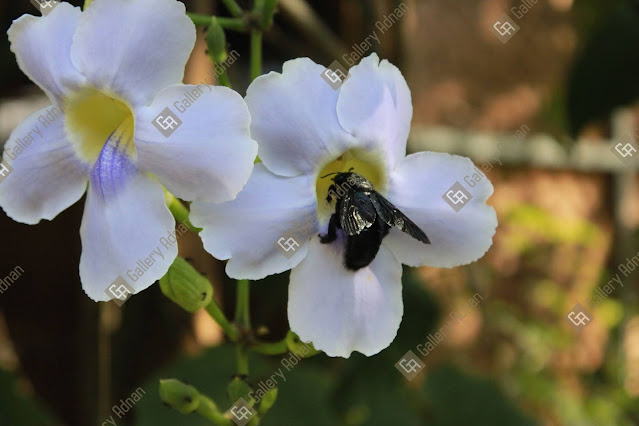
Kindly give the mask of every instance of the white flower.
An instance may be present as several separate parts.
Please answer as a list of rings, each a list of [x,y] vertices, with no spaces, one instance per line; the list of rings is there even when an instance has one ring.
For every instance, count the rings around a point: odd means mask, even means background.
[[[165,274],[177,254],[177,245],[170,233],[175,231],[175,222],[165,203],[162,184],[180,199],[220,202],[233,199],[249,178],[258,146],[250,137],[250,115],[241,95],[223,87],[181,85],[185,65],[195,42],[195,26],[185,14],[185,5],[174,0],[95,0],[84,12],[63,1],[45,17],[23,16],[16,20],[8,31],[11,47],[23,72],[47,94],[53,105],[29,116],[12,133],[2,156],[14,170],[0,185],[0,204],[8,216],[21,223],[36,224],[42,219],[50,220],[80,199],[86,190],[87,198],[80,232],[83,248],[80,263],[80,275],[84,290],[92,300],[103,301],[111,299],[104,291],[120,275],[139,293]],[[174,133],[167,138],[151,123],[168,106],[182,122],[181,126],[161,121],[165,128],[175,127]],[[199,95],[188,109],[180,113],[173,104],[188,97],[195,98],[194,89]]]
[[[451,267],[469,263],[481,257],[491,245],[497,222],[494,209],[484,204],[494,189],[485,176],[470,190],[472,198],[458,213],[442,198],[452,185],[475,173],[473,163],[467,158],[440,153],[422,152],[406,156],[406,144],[412,116],[410,91],[400,71],[394,66],[373,54],[351,69],[349,77],[337,92],[322,79],[323,67],[305,58],[285,62],[282,74],[271,73],[255,80],[248,89],[246,100],[252,115],[252,136],[258,141],[261,164],[256,165],[250,180],[234,201],[220,204],[192,203],[192,223],[204,228],[201,234],[206,250],[219,259],[230,259],[225,270],[233,278],[257,279],[291,269],[288,308],[290,327],[302,339],[331,356],[349,357],[353,350],[369,356],[377,353],[393,342],[403,314],[401,279],[403,263],[413,266]],[[329,218],[336,208],[325,200],[331,181],[320,177],[335,171],[348,171],[351,167],[372,182],[375,188],[421,228],[430,239],[430,246],[418,241],[394,227],[384,241],[372,264],[353,272],[344,267],[345,234],[341,231],[337,241],[321,245],[317,233],[326,234]],[[278,239],[293,232],[301,246],[289,260],[278,246]],[[311,227],[299,226],[311,222]]]

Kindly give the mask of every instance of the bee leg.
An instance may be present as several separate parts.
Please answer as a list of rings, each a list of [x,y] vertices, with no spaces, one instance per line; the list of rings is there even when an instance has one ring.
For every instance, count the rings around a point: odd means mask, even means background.
[[[330,220],[327,234],[323,236],[319,234],[321,244],[327,244],[332,242],[336,240],[337,236],[337,229],[339,226],[339,219],[337,214],[333,214]]]
[[[332,201],[331,192],[335,193],[336,188],[334,184],[332,184],[328,189],[328,194],[326,198],[326,201],[329,203],[333,202]]]

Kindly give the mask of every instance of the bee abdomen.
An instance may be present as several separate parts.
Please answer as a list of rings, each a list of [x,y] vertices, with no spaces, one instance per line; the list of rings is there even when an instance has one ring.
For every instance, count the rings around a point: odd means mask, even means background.
[[[344,257],[344,264],[347,269],[355,271],[367,266],[373,261],[379,251],[383,238],[389,233],[390,227],[378,216],[372,226],[364,230],[358,235],[348,236],[347,240],[347,244]]]

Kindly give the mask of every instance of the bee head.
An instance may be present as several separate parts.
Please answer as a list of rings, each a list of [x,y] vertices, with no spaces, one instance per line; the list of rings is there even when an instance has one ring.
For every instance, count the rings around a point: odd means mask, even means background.
[[[322,179],[327,177],[330,176],[334,176],[331,180],[337,184],[342,184],[348,181],[350,177],[356,173],[351,172],[355,169],[351,167],[348,172],[336,172],[330,173],[321,177]]]

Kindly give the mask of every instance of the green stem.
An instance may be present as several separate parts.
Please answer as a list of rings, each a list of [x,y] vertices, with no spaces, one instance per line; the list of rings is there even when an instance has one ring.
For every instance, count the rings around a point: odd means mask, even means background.
[[[236,347],[237,361],[237,365],[236,372],[238,375],[247,376],[249,375],[248,356],[248,352],[246,346],[240,343]]]
[[[200,233],[201,229],[194,227],[191,223],[189,219],[189,211],[184,204],[169,192],[165,189],[164,191],[165,195],[165,200],[168,207],[175,219],[179,222],[187,226],[190,231],[196,233]]]
[[[244,337],[251,337],[250,308],[250,285],[248,280],[238,280],[237,285],[237,294],[235,323]],[[260,29],[252,29],[250,36],[250,80],[252,81],[261,74],[262,58],[262,34]],[[249,375],[247,339],[243,338],[238,341],[237,348],[237,375]],[[254,6],[253,12],[260,14],[263,8],[265,0],[256,0]]]
[[[266,355],[278,355],[287,353],[289,350],[286,337],[282,340],[277,342],[267,343],[264,342],[258,343],[249,347],[254,352]]]
[[[261,29],[252,29],[250,37],[250,50],[251,54],[250,61],[250,77],[251,81],[261,75],[262,59],[262,33]],[[265,0],[255,0],[253,10],[254,14],[261,17],[264,8]]]
[[[238,339],[238,330],[234,325],[230,323],[221,309],[214,300],[207,305],[205,309],[213,319],[217,322],[228,337],[231,341],[236,342]]]
[[[250,76],[252,81],[256,78],[261,75],[262,61],[262,32],[259,30],[251,30],[250,45],[251,50],[250,67]]]
[[[238,280],[237,285],[237,294],[235,320],[236,326],[240,329],[240,333],[245,336],[249,335],[251,330],[250,317],[250,284],[248,280]],[[239,339],[237,343],[237,374],[248,376],[249,372],[248,361],[248,352],[245,339]]]
[[[88,6],[92,3],[93,0],[85,0],[83,8],[83,10],[86,10]]]
[[[242,15],[243,14],[243,10],[242,9],[235,0],[222,0],[229,12],[234,16],[238,17]]]
[[[219,85],[225,86],[229,88],[231,88],[231,83],[227,73],[226,70],[221,73],[218,74],[218,81]]]
[[[241,32],[247,32],[249,28],[244,18],[239,18],[216,17],[217,20],[221,27],[225,29]],[[187,14],[191,19],[195,25],[204,26],[210,25],[211,21],[211,16],[202,14],[187,12]]]
[[[200,415],[205,418],[211,421],[217,425],[232,426],[233,424],[230,419],[225,418],[223,414],[219,411],[217,406],[211,399],[204,395],[200,394],[199,396],[200,402],[196,411]]]
[[[242,327],[246,328],[250,328],[250,314],[249,310],[250,292],[250,285],[248,280],[238,280],[237,285],[236,317],[235,318],[236,323]]]
[[[262,13],[261,22],[261,27],[264,29],[268,29],[272,26],[273,22],[273,17],[275,10],[277,6],[278,0],[265,0],[261,8],[261,15]]]
[[[264,8],[264,5],[266,0],[255,0],[254,5],[253,11],[257,13],[262,13]]]

